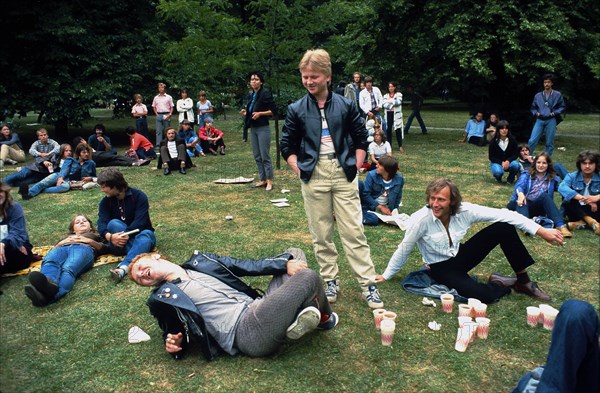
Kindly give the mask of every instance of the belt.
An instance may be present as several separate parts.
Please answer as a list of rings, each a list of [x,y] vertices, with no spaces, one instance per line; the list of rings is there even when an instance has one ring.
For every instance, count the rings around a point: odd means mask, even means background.
[[[137,118],[141,119],[145,119],[147,117],[145,116],[140,116]]]
[[[162,115],[169,114],[169,112],[158,112],[159,115]]]
[[[337,157],[336,153],[331,153],[329,154],[321,154],[319,157],[319,159],[325,159],[332,160],[337,158]]]

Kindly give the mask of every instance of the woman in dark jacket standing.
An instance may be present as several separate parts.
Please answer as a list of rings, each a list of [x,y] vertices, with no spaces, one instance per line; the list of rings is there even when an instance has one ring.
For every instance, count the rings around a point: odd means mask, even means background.
[[[249,83],[252,89],[252,93],[246,108],[241,110],[240,114],[245,117],[245,126],[251,129],[250,137],[252,145],[253,153],[258,169],[260,180],[253,186],[258,187],[266,187],[266,191],[271,191],[273,187],[273,168],[270,156],[271,130],[270,131],[268,119],[275,114],[276,110],[274,102],[271,93],[263,88],[264,80],[263,74],[257,71],[253,71],[248,74]]]

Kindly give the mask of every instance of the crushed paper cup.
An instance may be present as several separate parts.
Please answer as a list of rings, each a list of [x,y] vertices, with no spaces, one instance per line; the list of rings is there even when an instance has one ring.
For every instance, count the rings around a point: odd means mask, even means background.
[[[151,339],[149,335],[140,328],[138,326],[134,326],[132,327],[131,327],[128,333],[128,339],[129,343],[138,343],[148,341]]]
[[[428,323],[428,328],[434,331],[439,331],[441,328],[443,326],[435,321],[432,321]]]
[[[281,192],[281,193],[285,194],[283,193],[290,193],[290,190],[286,189],[282,189]]]
[[[435,302],[433,300],[426,298],[428,297],[423,297],[422,301],[421,303],[426,306],[430,306],[435,307],[437,306]]]

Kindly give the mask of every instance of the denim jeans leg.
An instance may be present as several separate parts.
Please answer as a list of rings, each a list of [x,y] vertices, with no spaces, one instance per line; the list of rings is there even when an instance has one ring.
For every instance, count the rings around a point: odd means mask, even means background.
[[[126,230],[127,226],[124,222],[118,219],[111,219],[107,225],[107,232],[113,234],[121,232]],[[111,242],[109,245],[110,253],[117,255],[125,255],[126,251],[125,247],[122,248],[114,246]]]
[[[150,230],[143,230],[133,238],[128,241],[125,247],[126,255],[124,260],[120,263],[119,263],[118,267],[128,267],[130,263],[137,255],[150,252],[153,250],[156,244],[156,238],[154,232]]]
[[[31,169],[27,168],[23,168],[23,169],[4,178],[4,182],[11,187],[17,187],[23,184],[30,184],[34,182],[35,174]]]
[[[65,246],[68,250],[68,254],[66,259],[62,265],[62,270],[58,284],[59,290],[54,299],[56,301],[71,291],[77,278],[84,272],[88,270],[93,266],[94,258],[94,253],[91,247],[78,244],[74,244],[69,246]]]
[[[490,165],[491,171],[495,179],[499,182],[501,182],[504,174],[504,170],[500,164],[494,163],[490,163]]]
[[[413,111],[412,111],[409,116],[407,120],[407,122],[405,128],[405,134],[408,134],[413,120],[415,116],[415,112]]]
[[[600,332],[600,326],[598,315],[593,306],[588,303],[577,300],[566,300],[561,307],[552,332],[552,337],[545,368],[536,392],[558,391],[563,392],[585,391],[597,392],[600,386],[598,378],[600,367],[600,349],[598,343]]]
[[[509,173],[507,180],[507,182],[512,183],[514,183],[516,176],[519,174],[520,170],[520,165],[518,161],[514,159],[509,165],[508,171]]]
[[[532,130],[530,138],[528,142],[528,145],[530,149],[531,154],[534,155],[535,148],[537,145],[541,137],[542,132],[545,127],[545,121],[541,120],[542,119],[537,119]]]
[[[556,228],[564,225],[564,221],[562,216],[560,214],[559,210],[552,199],[549,194],[543,193],[538,200],[547,217],[551,219],[554,223]]]
[[[54,173],[49,175],[29,188],[29,196],[34,197],[48,188],[56,185],[56,183],[59,177],[59,173]]]
[[[546,121],[546,129],[545,138],[546,142],[545,151],[551,156],[552,156],[554,148],[554,142],[556,130],[556,118],[552,118]]]
[[[532,218],[530,216],[529,208],[528,204],[524,203],[522,206],[518,206],[518,204],[516,204],[516,212],[528,218]]]
[[[567,169],[560,163],[558,162],[554,162],[556,163],[553,163],[556,174],[562,179],[564,179],[568,173]]]
[[[43,193],[61,193],[68,192],[70,189],[70,184],[68,181],[64,181],[60,186],[49,187],[43,190]]]
[[[51,249],[43,259],[40,271],[43,274],[52,282],[58,284],[59,279],[60,277],[62,261],[64,261],[67,257],[67,251],[65,247],[56,247]]]

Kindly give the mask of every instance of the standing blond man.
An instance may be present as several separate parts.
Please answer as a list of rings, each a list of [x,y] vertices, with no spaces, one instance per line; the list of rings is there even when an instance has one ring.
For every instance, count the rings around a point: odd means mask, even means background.
[[[332,238],[334,220],[337,224],[339,233],[347,259],[362,289],[364,297],[371,308],[380,308],[384,306],[374,283],[375,273],[362,223],[362,214],[358,191],[357,171],[362,165],[366,155],[368,132],[354,102],[329,91],[331,79],[331,63],[329,54],[324,49],[307,50],[299,65],[303,84],[309,93],[289,107],[282,134],[281,147],[283,157],[302,181],[302,193],[314,248],[321,275],[327,284],[326,295],[330,302],[337,301],[338,283],[338,253]]]

